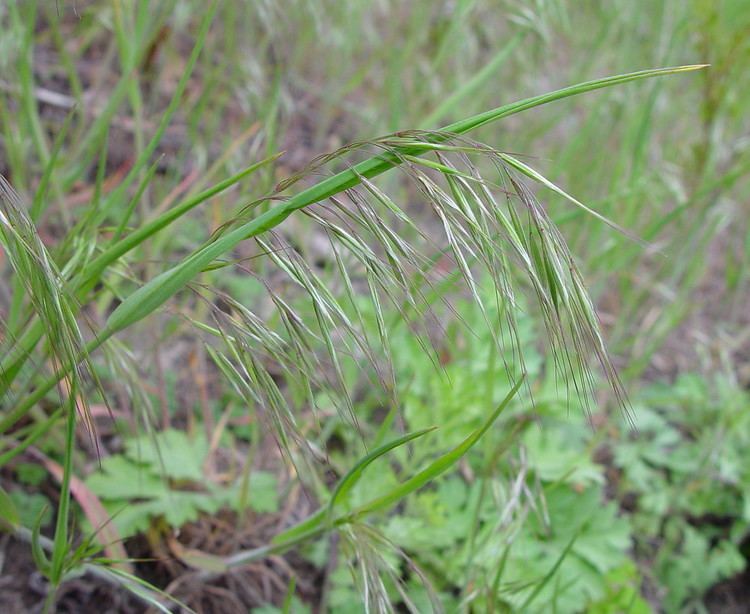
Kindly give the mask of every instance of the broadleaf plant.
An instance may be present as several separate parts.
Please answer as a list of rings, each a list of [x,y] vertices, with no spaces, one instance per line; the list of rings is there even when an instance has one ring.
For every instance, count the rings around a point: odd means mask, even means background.
[[[209,453],[208,444],[201,433],[192,438],[178,430],[164,430],[152,437],[148,435],[127,441],[125,453],[104,458],[99,469],[86,479],[87,486],[100,498],[123,539],[146,531],[156,520],[164,520],[169,526],[179,527],[188,522],[197,520],[201,512],[214,513],[222,508],[237,509],[239,505],[239,483],[225,485],[204,480],[204,466]],[[274,512],[278,508],[276,480],[272,474],[256,471],[251,474],[249,480],[251,493],[250,507],[257,512]]]

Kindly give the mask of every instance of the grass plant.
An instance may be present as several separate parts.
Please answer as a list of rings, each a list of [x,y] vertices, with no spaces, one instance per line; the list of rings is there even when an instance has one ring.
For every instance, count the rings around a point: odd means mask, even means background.
[[[92,569],[167,612],[170,599],[96,542],[102,525],[115,521],[86,513],[92,532],[83,536],[76,522],[81,497],[106,497],[106,483],[108,450],[96,427],[102,413],[125,413],[157,443],[182,425],[188,441],[205,443],[207,468],[217,451],[241,440],[244,463],[218,491],[236,511],[249,507],[256,450],[272,435],[286,493],[301,484],[316,508],[277,529],[263,544],[221,556],[179,551],[203,583],[288,552],[339,539],[368,610],[433,607],[539,609],[565,602],[576,582],[573,567],[628,577],[625,597],[641,603],[624,559],[624,526],[608,507],[605,515],[614,528],[606,561],[589,554],[594,517],[563,537],[547,535],[555,553],[543,571],[513,551],[512,533],[531,548],[544,548],[523,526],[551,532],[550,517],[562,517],[569,496],[600,497],[601,476],[577,449],[568,474],[553,476],[542,458],[524,456],[543,447],[528,432],[521,407],[554,405],[546,385],[590,417],[614,406],[630,417],[627,391],[659,357],[667,338],[690,315],[689,294],[704,278],[707,246],[738,217],[730,201],[747,168],[746,149],[724,153],[723,120],[741,126],[735,92],[748,46],[738,33],[716,48],[710,42],[743,27],[741,3],[726,2],[734,21],[697,0],[679,11],[684,28],[675,27],[667,9],[648,9],[661,43],[646,53],[624,35],[640,27],[641,16],[621,2],[583,15],[566,2],[541,2],[503,13],[513,25],[502,42],[486,46],[494,14],[483,2],[461,0],[450,16],[416,1],[383,41],[378,3],[288,2],[288,12],[262,0],[251,5],[215,1],[200,11],[191,3],[116,2],[83,10],[75,19],[41,3],[11,2],[0,9],[6,78],[1,82],[2,170],[0,177],[0,243],[2,247],[0,466],[9,476],[27,459],[53,455],[61,467],[53,528],[21,523],[17,500],[0,485],[1,517],[29,546],[50,587],[47,609],[51,611],[65,581]],[[404,523],[424,520],[421,500],[472,469],[464,532],[463,572],[444,567],[417,543],[401,550],[394,541],[401,509]],[[480,337],[487,368],[475,376],[486,400],[453,415],[413,411],[425,385],[419,360],[440,380],[458,386],[450,358],[462,353],[444,340]],[[716,68],[683,76],[702,84],[694,97],[703,123],[694,140],[689,179],[651,150],[677,146],[664,141],[661,125],[684,126],[663,108],[675,93],[667,77],[704,69],[697,56]],[[563,34],[571,37],[578,18],[592,21],[587,48],[564,73],[576,85],[538,84],[532,65],[553,61],[543,53]],[[178,341],[188,345],[199,398],[186,401],[168,384],[174,372],[159,365]],[[49,73],[66,84],[65,96],[54,97],[39,77],[42,48],[55,56]],[[592,79],[613,67],[598,60],[614,44],[625,58],[614,67],[669,66]],[[745,288],[744,251],[724,265],[728,287]],[[525,335],[533,318],[547,345],[543,359]],[[144,465],[171,476],[164,447]],[[100,477],[83,485],[76,481],[101,457]],[[592,604],[617,583],[591,581]],[[247,439],[232,423],[238,409],[251,423]],[[309,119],[294,101],[303,94],[315,101]],[[502,520],[493,524],[487,509],[502,499]],[[445,587],[465,581],[466,589],[449,598]],[[93,57],[102,59],[102,70],[81,71]],[[489,534],[498,546],[491,556],[483,546]],[[242,110],[239,128],[223,121]],[[253,32],[253,54],[239,28]],[[199,382],[209,372],[215,391]],[[328,449],[339,438],[346,453]],[[533,577],[517,579],[525,564]],[[696,20],[706,27],[685,34]]]

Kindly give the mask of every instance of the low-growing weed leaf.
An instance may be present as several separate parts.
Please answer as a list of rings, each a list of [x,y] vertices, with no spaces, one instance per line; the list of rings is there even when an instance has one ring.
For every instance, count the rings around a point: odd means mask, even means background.
[[[541,479],[547,482],[554,482],[561,480],[570,483],[577,483],[586,485],[594,483],[602,484],[604,480],[602,468],[591,460],[589,452],[585,449],[577,449],[560,429],[551,428],[551,425],[536,426],[532,425],[524,434],[522,440],[528,451],[530,465]]]
[[[151,472],[156,468],[144,463],[137,463],[122,455],[114,455],[104,458],[101,462],[100,470],[93,473],[84,480],[89,488],[101,498],[111,500],[122,500],[148,498],[158,497],[164,490],[163,480],[157,475]]]
[[[203,433],[196,433],[191,437],[185,432],[174,429],[170,429],[159,433],[157,440],[148,435],[127,441],[126,448],[128,457],[136,462],[147,464],[156,468],[163,467],[164,474],[172,479],[179,479],[201,481],[204,475],[203,465],[209,450],[208,443]]]
[[[192,439],[180,431],[166,430],[151,437],[147,436],[126,441],[126,454],[113,455],[102,460],[100,469],[87,477],[85,485],[99,497],[121,535],[127,537],[146,530],[154,519],[161,517],[171,526],[176,528],[198,519],[201,513],[213,514],[223,508],[235,509],[239,504],[239,480],[226,485],[212,483],[203,473],[203,467],[208,451],[206,440],[202,434]],[[278,489],[276,477],[267,471],[252,471],[249,477],[249,506],[258,513],[272,513],[278,511]]]
[[[259,513],[275,513],[278,509],[279,505],[278,486],[277,479],[272,473],[264,471],[253,471],[250,476],[249,483],[249,502],[252,509]]]

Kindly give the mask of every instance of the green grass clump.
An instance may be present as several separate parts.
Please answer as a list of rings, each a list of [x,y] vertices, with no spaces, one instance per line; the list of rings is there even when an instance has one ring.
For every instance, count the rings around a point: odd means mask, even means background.
[[[648,611],[639,587],[643,576],[670,588],[670,608],[695,599],[666,571],[683,538],[710,559],[712,539],[678,521],[666,536],[654,528],[668,511],[648,508],[626,517],[617,510],[615,488],[642,480],[617,416],[631,417],[625,392],[660,361],[673,332],[690,314],[689,292],[703,282],[707,247],[738,219],[733,200],[748,164],[741,142],[730,148],[728,133],[743,127],[737,93],[746,46],[741,3],[672,3],[666,8],[619,2],[585,11],[573,3],[544,1],[522,9],[461,0],[449,11],[438,3],[289,3],[96,3],[79,11],[16,1],[0,8],[2,162],[0,190],[1,303],[0,513],[13,532],[26,541],[49,584],[49,610],[61,585],[84,569],[165,609],[169,599],[137,575],[121,539],[144,533],[157,551],[163,541],[200,582],[209,583],[294,550],[330,572],[320,602],[334,610],[356,594],[369,609],[464,610]],[[217,513],[233,509],[238,532],[253,515],[282,519],[248,547],[219,555],[177,545],[169,532]],[[644,572],[631,557],[639,523],[664,544],[659,565]],[[30,495],[41,483],[28,467],[40,467],[60,484],[53,519]],[[738,568],[735,535],[724,539],[727,553],[699,583],[701,590]],[[722,266],[727,289],[744,288],[744,251],[736,249]],[[618,447],[608,469],[591,460],[607,429]],[[699,59],[715,66],[684,80],[685,101],[663,77],[704,68]],[[689,134],[691,154],[681,157],[668,131]],[[700,129],[692,131],[684,109],[699,108]],[[698,503],[691,500],[674,513],[686,517]],[[293,603],[294,577],[280,602]],[[617,355],[610,358],[600,316]],[[35,522],[22,522],[20,510],[34,510]],[[584,417],[608,426],[591,433]],[[195,595],[176,591],[191,608]]]

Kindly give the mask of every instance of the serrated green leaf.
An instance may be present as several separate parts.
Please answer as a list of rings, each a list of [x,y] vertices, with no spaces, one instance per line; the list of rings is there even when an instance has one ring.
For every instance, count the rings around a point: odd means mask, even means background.
[[[134,462],[125,456],[119,455],[113,455],[102,460],[100,470],[90,475],[85,481],[86,485],[100,498],[113,500],[117,499],[122,500],[158,497],[163,493],[166,487],[162,478],[157,475],[158,468],[148,464]]]
[[[148,435],[130,440],[126,443],[126,452],[128,457],[135,462],[147,464],[159,472],[163,470],[164,475],[172,479],[202,481],[204,476],[203,467],[208,451],[208,444],[202,432],[191,438],[186,433],[173,429],[160,432],[156,440]]]
[[[249,503],[253,510],[259,513],[275,513],[279,507],[277,478],[271,473],[264,471],[255,471],[251,473],[249,481]]]

